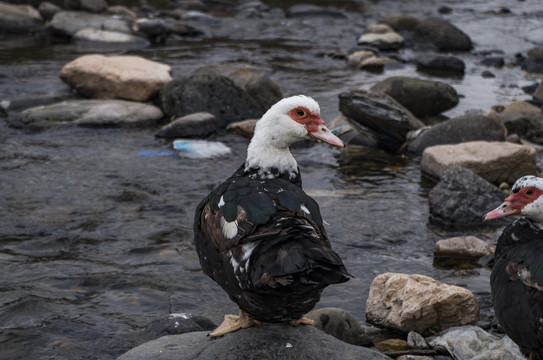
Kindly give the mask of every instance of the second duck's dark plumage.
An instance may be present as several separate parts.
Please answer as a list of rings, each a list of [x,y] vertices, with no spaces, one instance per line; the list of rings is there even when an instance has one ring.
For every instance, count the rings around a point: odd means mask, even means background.
[[[487,214],[485,219],[492,219],[515,214],[521,214],[526,216],[516,220],[503,231],[496,246],[495,259],[490,281],[495,314],[507,335],[518,345],[525,356],[532,360],[543,360],[543,229],[541,221],[543,220],[543,179],[529,176],[518,180],[513,187],[513,193],[496,209]]]
[[[211,192],[200,204],[196,210],[194,225],[195,244],[203,271],[221,286],[238,306],[254,320],[268,322],[297,321],[315,306],[323,289],[328,285],[347,281],[350,277],[338,255],[332,250],[324,227],[318,204],[302,190],[298,167],[288,148],[288,144],[313,136],[336,145],[342,145],[341,141],[328,132],[318,114],[318,105],[310,98],[299,96],[283,100],[270,109],[258,123],[248,151],[247,161],[228,179]],[[284,127],[292,127],[287,133]]]

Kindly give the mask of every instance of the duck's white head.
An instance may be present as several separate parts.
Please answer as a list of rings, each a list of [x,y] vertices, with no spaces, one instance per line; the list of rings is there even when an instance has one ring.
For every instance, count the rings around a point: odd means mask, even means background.
[[[511,193],[499,207],[491,211],[485,215],[484,220],[496,219],[510,215],[517,214],[523,215],[542,225],[543,225],[543,179],[535,176],[525,176],[518,179],[512,187]]]
[[[289,172],[293,174],[297,174],[297,164],[289,150],[289,145],[312,137],[337,146],[344,147],[343,141],[331,133],[320,116],[320,109],[318,103],[310,97],[299,95],[282,99],[271,107],[256,124],[254,134],[248,149],[246,164],[246,170],[259,168],[259,174],[269,173],[269,169],[276,168],[280,173]]]

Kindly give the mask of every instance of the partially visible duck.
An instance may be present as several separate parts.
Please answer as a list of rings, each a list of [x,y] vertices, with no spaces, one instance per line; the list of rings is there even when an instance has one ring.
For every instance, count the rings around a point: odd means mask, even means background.
[[[502,205],[485,215],[484,220],[489,220],[516,214],[522,215],[504,230],[498,241],[495,254],[495,261],[490,281],[495,313],[506,334],[518,345],[525,356],[532,360],[543,360],[543,195],[543,178],[532,176],[524,176],[517,180],[512,188],[511,194]]]
[[[300,95],[283,99],[271,107],[256,124],[254,135],[249,145],[245,163],[230,177],[209,194],[196,209],[194,224],[195,245],[203,271],[222,287],[240,308],[240,315],[225,315],[225,321],[210,336],[219,336],[261,322],[289,322],[293,325],[313,323],[303,315],[311,310],[319,300],[322,290],[329,285],[347,281],[350,277],[340,257],[332,249],[326,233],[318,204],[302,190],[300,172],[296,162],[289,150],[289,145],[312,137],[336,146],[343,147],[342,141],[330,132],[321,118],[318,104],[312,98]]]

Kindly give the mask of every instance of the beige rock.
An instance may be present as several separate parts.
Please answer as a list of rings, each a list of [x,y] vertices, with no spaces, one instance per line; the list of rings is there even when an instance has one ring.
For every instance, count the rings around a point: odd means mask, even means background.
[[[361,35],[357,41],[359,45],[370,45],[380,47],[384,45],[397,46],[399,47],[403,42],[404,40],[402,36],[395,32],[389,32],[385,33],[368,33]]]
[[[495,249],[495,245],[486,242],[474,236],[462,236],[439,240],[435,245],[434,250],[434,257],[460,258],[471,259],[477,259],[481,257],[494,254]]]
[[[360,50],[352,53],[348,56],[348,63],[350,66],[357,67],[359,66],[361,62],[368,58],[373,57],[374,57],[374,53],[372,51],[366,50]]]
[[[421,170],[437,178],[441,177],[444,171],[453,166],[459,165],[467,168],[491,183],[500,184],[501,182],[514,183],[519,177],[530,174],[535,175],[537,170],[536,163],[536,152],[534,148],[528,146],[504,142],[495,142],[475,141],[449,145],[442,145],[430,147],[425,149],[422,155],[421,166]]]
[[[394,32],[394,30],[388,25],[387,24],[375,23],[376,24],[371,24],[366,27],[366,31],[369,33],[379,33],[381,34],[389,32]]]
[[[60,73],[61,79],[86,96],[103,99],[118,98],[139,101],[146,101],[153,97],[162,87],[172,79],[170,75],[171,68],[167,65],[152,61],[136,56],[118,56],[106,57],[102,55],[93,54],[80,57],[64,66]]]
[[[525,112],[536,113],[540,113],[542,112],[540,108],[527,102],[521,101],[514,101],[508,105],[503,109],[503,113],[505,114],[511,112]]]
[[[385,273],[376,277],[371,284],[368,299],[366,305],[366,320],[374,324],[405,332],[415,331],[424,335],[441,331],[450,327],[476,323],[479,318],[479,305],[474,295],[468,290],[461,287],[441,283],[427,276],[392,273]]]
[[[244,120],[236,122],[230,123],[226,128],[227,131],[249,138],[252,138],[256,124],[257,120],[259,119],[246,119],[248,120]]]
[[[372,56],[372,57],[364,59],[359,65],[360,68],[363,69],[369,68],[382,67],[387,63],[391,62],[395,62],[397,61],[389,57],[380,57]]]

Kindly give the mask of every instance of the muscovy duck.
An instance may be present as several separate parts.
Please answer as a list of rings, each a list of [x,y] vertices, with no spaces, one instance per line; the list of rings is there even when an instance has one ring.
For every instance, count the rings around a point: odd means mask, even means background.
[[[329,131],[321,117],[318,103],[310,97],[299,95],[283,99],[271,107],[256,124],[254,134],[248,148],[246,161],[233,175],[210,193],[198,206],[195,213],[194,228],[195,246],[203,271],[223,288],[240,309],[240,315],[226,315],[224,321],[210,336],[215,337],[263,322],[288,322],[293,325],[314,323],[304,316],[319,301],[321,293],[326,286],[347,281],[351,277],[337,253],[332,250],[323,223],[318,204],[302,190],[300,172],[296,162],[289,150],[289,145],[312,137],[343,148],[343,142]]]
[[[543,360],[543,195],[543,178],[532,176],[525,176],[518,179],[512,188],[511,194],[499,207],[485,215],[484,220],[494,219],[515,214],[524,215],[507,226],[498,240],[495,255],[495,261],[490,280],[495,313],[506,334],[518,345],[525,356],[532,360]]]

